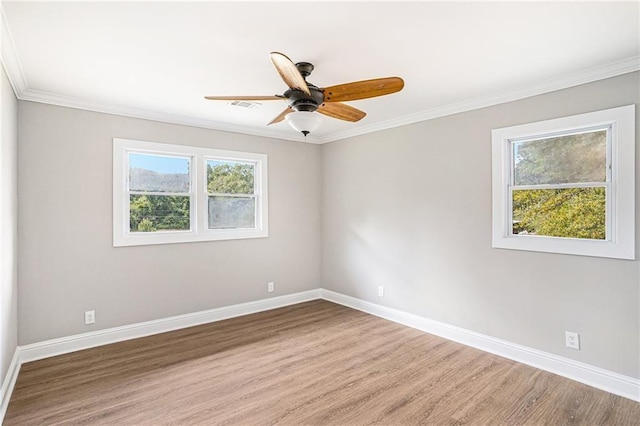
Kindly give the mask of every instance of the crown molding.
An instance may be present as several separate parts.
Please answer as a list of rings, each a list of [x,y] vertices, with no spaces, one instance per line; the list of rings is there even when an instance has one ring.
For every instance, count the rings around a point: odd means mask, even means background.
[[[82,99],[32,90],[28,90],[21,94],[16,94],[17,98],[21,100],[41,103],[115,115],[181,125],[255,136],[299,142],[319,143],[318,139],[309,136],[305,139],[296,133],[274,132],[270,130],[262,130],[226,123],[172,114],[127,107],[97,103]]]
[[[262,137],[317,144],[322,144],[424,121],[522,99],[624,74],[640,70],[640,56],[635,56],[622,60],[543,81],[533,85],[509,90],[486,96],[433,108],[374,124],[355,127],[320,137],[311,135],[306,138],[295,134],[270,130],[262,130],[231,124],[173,114],[99,103],[72,97],[38,91],[30,89],[24,73],[0,1],[0,59],[18,100],[30,101],[116,115],[221,131]]]
[[[30,89],[19,58],[16,52],[14,41],[7,23],[3,7],[0,0],[0,59],[17,99],[96,112],[161,122],[241,134],[300,142],[319,143],[318,139],[312,136],[305,138],[296,134],[255,129],[237,125],[172,114],[94,102],[74,97],[67,96]]]
[[[320,138],[319,143],[326,143],[402,126],[428,120],[496,105],[514,101],[572,87],[625,74],[640,71],[640,56],[634,56],[623,60],[565,75],[558,78],[547,79],[536,84],[516,89],[512,89],[489,95],[422,111],[390,120],[366,126],[359,127],[335,133],[324,138]]]

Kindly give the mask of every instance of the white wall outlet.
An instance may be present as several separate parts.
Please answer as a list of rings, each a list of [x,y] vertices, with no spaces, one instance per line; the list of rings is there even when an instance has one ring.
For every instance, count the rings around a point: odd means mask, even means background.
[[[95,323],[95,311],[93,310],[89,311],[86,311],[85,314],[85,323],[86,325]]]
[[[268,282],[268,292],[274,292],[274,282]]]
[[[379,286],[378,289],[378,296],[382,298],[384,297],[384,288],[383,286]]]
[[[566,331],[565,334],[566,343],[566,347],[569,348],[573,349],[580,350],[580,342],[579,335],[578,333]]]

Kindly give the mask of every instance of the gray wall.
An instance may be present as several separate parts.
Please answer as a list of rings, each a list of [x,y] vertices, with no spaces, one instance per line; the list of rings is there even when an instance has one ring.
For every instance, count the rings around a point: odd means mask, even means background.
[[[640,377],[640,262],[491,249],[491,129],[640,102],[639,73],[635,73],[510,103],[319,146],[226,133],[26,102],[18,103],[20,223],[19,270],[19,344],[25,344],[84,332],[266,298],[266,281],[276,281],[277,295],[323,287],[433,319],[598,366],[634,377]],[[113,248],[111,225],[111,137],[117,137],[268,153],[269,157],[270,237],[266,239]],[[564,349],[564,330],[581,333],[582,351]],[[83,325],[83,311],[95,308],[98,322],[92,326]],[[385,298],[376,297],[378,285],[385,286]]]
[[[234,134],[20,101],[18,106],[19,144],[19,240],[19,341],[21,345],[79,333],[193,312],[317,288],[320,283],[320,146]],[[112,137],[264,153],[269,155],[269,237],[257,239],[112,248]],[[85,326],[83,312],[92,309],[96,310],[96,325]],[[275,281],[276,293],[267,293],[267,281]]]
[[[323,240],[322,284],[325,288],[516,343],[581,361],[633,377],[640,378],[640,262],[496,249],[491,249],[491,129],[631,104],[640,102],[639,73],[634,73],[540,96],[340,141],[322,146]],[[582,351],[564,348],[565,330],[580,332]],[[640,190],[640,149],[636,148],[636,188]],[[377,288],[385,286],[385,298],[377,298]],[[636,117],[636,134],[640,135],[640,117]],[[636,195],[636,212],[640,198]]]
[[[17,295],[18,291],[17,280],[17,144],[17,101],[11,86],[2,67],[0,67],[0,194],[0,384],[4,380],[15,351],[17,344]]]

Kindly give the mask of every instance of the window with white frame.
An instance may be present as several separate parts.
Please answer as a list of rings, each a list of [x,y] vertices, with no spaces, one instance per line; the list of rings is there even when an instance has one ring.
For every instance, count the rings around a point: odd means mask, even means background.
[[[267,156],[262,154],[228,151],[114,138],[113,143],[113,209],[113,246],[123,246],[266,237],[268,233]]]
[[[635,191],[634,151],[635,141],[635,105],[492,130],[493,180],[493,247],[559,253],[628,259],[634,259]]]

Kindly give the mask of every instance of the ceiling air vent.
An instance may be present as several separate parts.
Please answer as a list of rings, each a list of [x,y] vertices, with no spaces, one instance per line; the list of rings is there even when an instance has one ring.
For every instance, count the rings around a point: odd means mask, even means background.
[[[256,102],[250,102],[237,100],[229,103],[229,105],[236,107],[245,108],[256,108],[263,104]]]

